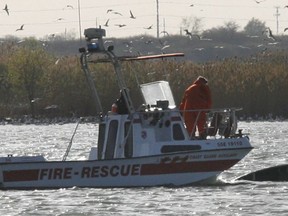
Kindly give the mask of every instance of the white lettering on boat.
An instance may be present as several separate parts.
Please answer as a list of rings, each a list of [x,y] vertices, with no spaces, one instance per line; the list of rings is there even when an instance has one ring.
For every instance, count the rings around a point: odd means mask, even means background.
[[[237,153],[228,153],[224,154],[219,154],[218,156],[219,158],[223,158],[236,157],[237,155]]]
[[[217,153],[219,154],[213,153],[210,154],[206,153],[208,154],[203,154],[191,155],[189,156],[189,160],[191,161],[201,159],[214,159],[219,158],[223,159],[224,158],[229,158],[236,157],[239,155],[236,153]]]

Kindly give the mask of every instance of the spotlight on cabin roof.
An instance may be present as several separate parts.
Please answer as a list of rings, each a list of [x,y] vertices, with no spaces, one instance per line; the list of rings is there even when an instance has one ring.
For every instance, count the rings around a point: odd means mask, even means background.
[[[97,28],[87,28],[89,29],[85,29],[84,32],[85,37],[87,41],[94,39],[99,39],[105,36],[106,36],[106,32],[105,29]]]

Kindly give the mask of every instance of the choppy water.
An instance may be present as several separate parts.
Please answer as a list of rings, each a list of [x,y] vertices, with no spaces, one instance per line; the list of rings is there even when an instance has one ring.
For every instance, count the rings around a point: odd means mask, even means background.
[[[15,191],[0,191],[0,215],[104,215],[206,215],[268,215],[288,215],[287,195],[288,191],[288,182],[244,182],[234,181],[235,178],[252,171],[271,166],[288,163],[287,159],[288,147],[288,122],[239,122],[239,127],[244,129],[243,133],[250,133],[251,144],[255,147],[247,157],[234,167],[221,175],[221,181],[215,185],[177,188],[167,188],[163,187],[153,188],[107,189],[81,189],[77,188],[53,190]],[[19,155],[31,155],[42,154],[49,160],[61,160],[68,145],[76,124],[69,124],[59,125],[0,125],[0,157],[8,154]],[[67,160],[87,158],[91,146],[96,143],[97,125],[91,124],[81,124],[74,138],[73,144]]]

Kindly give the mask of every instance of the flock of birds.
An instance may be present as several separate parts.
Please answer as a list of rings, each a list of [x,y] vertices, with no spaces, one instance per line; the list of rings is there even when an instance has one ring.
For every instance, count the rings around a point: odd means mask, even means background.
[[[262,33],[268,38],[274,41],[276,41],[276,39],[272,32],[272,31],[268,26]],[[201,39],[201,36],[197,34],[194,34],[187,29],[184,29],[185,34],[191,39],[194,38]],[[113,9],[109,9],[106,12],[108,15],[109,13],[117,15],[122,16],[123,16],[123,14]],[[7,3],[3,9],[9,17],[9,9]],[[136,19],[136,17],[130,9],[129,14],[130,14],[129,18],[134,19]],[[104,26],[107,27],[110,25],[110,18],[108,18],[105,23]],[[24,30],[24,24],[22,24],[18,29],[17,27],[16,31],[20,31]],[[124,27],[127,25],[122,23],[123,24],[114,24],[114,25],[119,27],[120,28]],[[149,25],[149,26],[143,28],[150,31],[153,27],[153,25]],[[254,0],[255,2],[255,3],[259,4],[267,0]],[[162,31],[161,34],[163,33],[164,35],[169,36],[168,32],[166,31]],[[75,8],[71,5],[66,5],[66,8],[70,8],[73,9]],[[190,4],[190,7],[194,7],[195,6],[194,4]],[[287,5],[283,7],[288,9],[288,5]],[[286,28],[285,27],[284,32],[288,30],[288,28]],[[60,18],[56,21],[64,19],[62,18]]]
[[[6,3],[5,6],[3,9],[5,11],[8,16],[10,15],[8,6]],[[24,30],[24,24],[22,24],[18,29],[17,27],[16,31],[20,31]],[[65,7],[73,9],[75,8],[71,5],[68,5]],[[58,18],[57,21],[63,20],[63,18]]]
[[[6,13],[9,17],[9,9],[7,3],[3,9]],[[24,30],[24,24],[23,24],[18,28],[15,30],[18,31]]]
[[[123,14],[112,9],[108,9],[106,13],[108,14],[111,13],[116,15],[123,16]],[[131,10],[129,11],[130,15],[129,18],[133,19],[137,19],[136,18]],[[104,26],[107,27],[109,26],[110,18],[108,18],[105,23]],[[117,26],[121,28],[126,26],[126,24],[115,24],[115,26]],[[151,25],[147,27],[145,27],[143,28],[149,30],[152,29],[153,25]]]
[[[107,12],[107,14],[110,13],[121,16],[123,16],[123,14],[112,9],[108,9]],[[7,3],[3,9],[9,17],[10,13],[9,15],[9,9]],[[129,14],[130,12],[130,18],[132,19],[136,19],[136,18],[130,9]],[[23,24],[18,28],[15,30],[18,31],[24,30],[24,24]],[[115,26],[117,26],[121,28],[126,26],[126,24],[115,24]],[[110,26],[109,25],[110,18],[109,20],[108,18],[104,25],[106,27]],[[154,25],[151,25],[147,27],[144,27],[144,29],[151,30],[153,26]],[[66,8],[70,8],[73,9],[75,8],[71,5],[66,5]],[[59,19],[56,20],[58,21],[63,20],[63,18],[59,18]]]

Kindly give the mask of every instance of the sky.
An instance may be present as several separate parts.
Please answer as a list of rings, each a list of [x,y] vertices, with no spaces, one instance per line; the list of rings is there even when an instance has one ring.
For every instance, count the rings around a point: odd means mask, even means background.
[[[287,0],[103,0],[0,0],[0,37],[12,36],[21,37],[34,37],[41,39],[52,35],[71,36],[77,38],[83,37],[84,29],[97,27],[101,26],[106,29],[106,36],[119,38],[145,34],[157,36],[157,1],[158,1],[159,27],[159,36],[162,37],[165,30],[169,35],[179,34],[183,34],[183,19],[192,20],[196,18],[200,20],[202,31],[223,26],[228,22],[232,21],[239,25],[240,31],[253,17],[263,22],[272,29],[274,35],[280,34],[288,34],[284,32],[284,28],[288,27],[288,13]],[[130,9],[136,18],[135,19],[130,18]],[[4,10],[6,3],[9,11],[9,14]],[[103,26],[109,18],[108,27]],[[22,30],[15,31],[22,25],[24,25]],[[127,25],[122,28],[117,25]],[[151,25],[151,29],[146,29]]]

